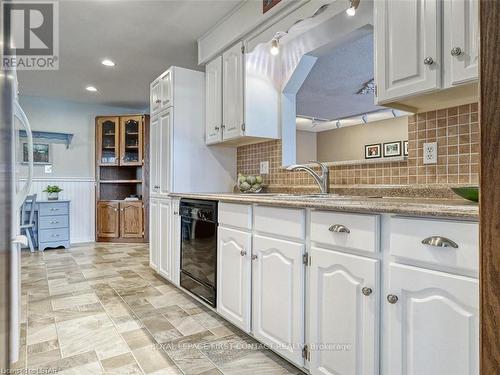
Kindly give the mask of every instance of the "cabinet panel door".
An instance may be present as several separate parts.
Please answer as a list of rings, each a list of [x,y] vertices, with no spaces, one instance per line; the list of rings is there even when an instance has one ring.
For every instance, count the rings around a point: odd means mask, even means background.
[[[150,238],[149,248],[150,250],[150,265],[153,269],[157,270],[159,261],[159,203],[157,199],[151,199],[150,202]]]
[[[440,88],[441,82],[441,17],[441,3],[437,0],[407,0],[403,1],[381,0],[375,2],[375,69],[377,89],[376,101],[380,103],[430,91]],[[433,63],[424,62],[428,58],[432,58]]]
[[[223,132],[223,139],[226,140],[236,138],[243,135],[242,126],[244,122],[244,109],[243,105],[244,101],[244,54],[242,50],[242,44],[238,43],[224,53],[222,57],[223,70],[223,123],[224,127]]]
[[[127,117],[120,117],[120,165],[139,166],[143,164],[143,120],[142,116],[129,116]]]
[[[477,0],[446,0],[444,3],[444,42],[445,82],[445,86],[451,86],[474,80],[478,78],[479,47],[479,12]]]
[[[250,331],[251,284],[251,233],[222,227],[218,227],[217,294],[217,312],[246,332]]]
[[[158,270],[160,274],[169,280],[171,280],[171,274],[172,260],[170,244],[170,234],[171,236],[170,227],[171,213],[169,200],[160,200],[158,207],[159,212],[158,233],[159,243],[158,241],[159,264],[159,268]]]
[[[175,285],[179,286],[180,282],[180,249],[181,218],[179,212],[180,198],[171,198],[171,207],[170,226],[171,230],[170,239],[170,248],[172,261],[171,272],[171,280]]]
[[[118,238],[120,233],[119,220],[119,202],[105,201],[98,202],[97,211],[98,237],[113,238]]]
[[[310,299],[309,320],[311,349],[310,362],[310,374],[341,374],[345,375],[358,374],[374,375],[378,373],[378,336],[379,264],[378,260],[371,259],[319,248],[311,248],[310,284],[309,291]],[[338,347],[320,347],[325,344],[332,345],[338,345]],[[363,288],[370,288],[371,292],[365,290],[366,296],[363,292]]]
[[[173,93],[172,86],[173,81],[172,78],[172,70],[170,69],[161,76],[160,81],[161,100],[160,109],[162,110],[167,108],[173,105],[172,94]]]
[[[158,170],[159,194],[167,196],[170,191],[170,185],[171,181],[170,177],[171,171],[170,165],[171,159],[171,140],[170,138],[172,122],[172,114],[171,110],[168,110],[160,116],[158,147],[159,151]]]
[[[97,128],[96,132],[97,138],[97,158],[99,165],[119,165],[119,145],[120,141],[119,134],[119,117],[101,117],[97,119]]]
[[[120,233],[121,237],[128,238],[143,238],[143,205],[142,201],[132,201],[128,202],[120,202]]]
[[[159,137],[160,133],[159,131],[160,121],[160,117],[155,117],[151,119],[150,126],[150,189],[151,193],[158,193],[159,189]]]
[[[222,56],[221,55],[206,65],[205,81],[206,95],[206,143],[209,144],[216,143],[222,141],[222,62]]]
[[[252,331],[256,338],[266,344],[272,345],[280,354],[298,366],[303,366],[302,349],[304,342],[304,272],[303,255],[306,247],[302,244],[260,236],[254,236],[252,254],[257,258],[253,260],[252,269]]]
[[[161,104],[161,92],[160,79],[157,79],[151,83],[150,86],[150,110],[151,114],[155,113],[155,112],[159,111]]]
[[[475,375],[479,373],[479,318],[478,314],[479,298],[478,280],[461,276],[396,264],[391,264],[389,274],[389,287],[387,293],[398,297],[397,303],[390,304],[384,295],[383,301],[386,305],[384,324],[388,330],[389,345],[384,350],[389,358],[388,367],[383,373],[403,374]]]

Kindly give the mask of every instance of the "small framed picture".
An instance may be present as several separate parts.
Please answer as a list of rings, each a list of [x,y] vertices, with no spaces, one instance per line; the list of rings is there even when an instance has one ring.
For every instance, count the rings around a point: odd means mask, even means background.
[[[51,164],[50,146],[49,144],[33,143],[33,160],[34,164]],[[22,147],[22,163],[28,163],[28,144],[23,142]]]
[[[381,156],[381,144],[379,143],[380,144],[375,144],[365,145],[365,159],[380,158]]]
[[[263,13],[265,13],[268,11],[282,0],[263,0]]]
[[[401,141],[394,141],[396,142],[392,142],[384,143],[383,148],[383,156],[386,157],[392,157],[401,156],[402,152],[401,148],[402,144]]]
[[[408,156],[408,140],[407,140],[403,142],[403,156]]]

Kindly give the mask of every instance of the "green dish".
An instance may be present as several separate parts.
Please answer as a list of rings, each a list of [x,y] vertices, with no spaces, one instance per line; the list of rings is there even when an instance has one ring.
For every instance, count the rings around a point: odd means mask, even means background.
[[[451,189],[455,192],[455,193],[463,198],[471,201],[478,202],[479,196],[479,188],[476,186],[470,186],[468,187],[456,187]]]

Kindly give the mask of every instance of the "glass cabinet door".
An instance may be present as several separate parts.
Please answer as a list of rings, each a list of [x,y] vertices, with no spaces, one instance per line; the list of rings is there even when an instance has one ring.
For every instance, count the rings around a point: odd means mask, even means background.
[[[118,165],[119,163],[118,155],[119,141],[119,136],[118,117],[102,117],[98,119],[98,159],[100,165]]]
[[[120,117],[120,124],[120,164],[123,165],[142,165],[143,134],[143,121],[142,116],[132,116],[130,117]]]

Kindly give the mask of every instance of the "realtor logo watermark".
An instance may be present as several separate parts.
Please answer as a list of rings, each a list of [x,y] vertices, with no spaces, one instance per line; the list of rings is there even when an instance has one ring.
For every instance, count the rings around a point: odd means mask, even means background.
[[[3,45],[2,70],[57,70],[59,66],[59,40],[58,7],[57,1],[1,1],[1,6]]]

